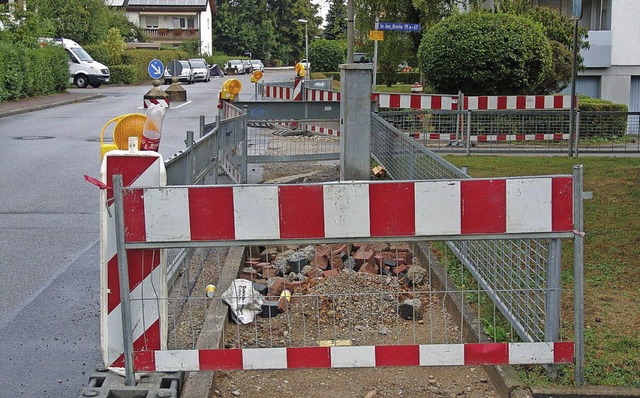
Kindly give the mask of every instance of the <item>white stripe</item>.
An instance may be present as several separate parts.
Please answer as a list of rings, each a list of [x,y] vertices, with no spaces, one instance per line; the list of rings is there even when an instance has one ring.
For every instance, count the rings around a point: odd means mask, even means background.
[[[375,367],[376,364],[375,359],[375,346],[331,346],[331,368],[370,367]]]
[[[164,189],[144,189],[144,205],[146,236],[147,242],[174,241],[191,241],[190,226],[188,189],[180,188],[166,188]]]
[[[544,109],[553,109],[554,107],[554,96],[550,96],[548,95],[544,97]]]
[[[571,109],[571,96],[569,95],[567,96],[563,96],[563,108],[566,109]]]
[[[153,187],[162,186],[166,185],[166,177],[164,167],[164,163],[161,156],[154,152],[152,152],[158,156],[156,156],[156,160],[139,176],[131,183],[130,187]],[[136,156],[144,156],[140,154],[147,152],[151,152],[152,151],[143,151],[136,153]]]
[[[509,109],[516,109],[517,105],[517,100],[516,96],[507,96],[506,104],[506,108]]]
[[[409,109],[411,106],[411,95],[406,94],[402,94],[401,96],[400,94],[400,102],[399,100],[400,108],[403,109]]]
[[[474,96],[469,96],[471,97],[467,97],[468,103],[468,110],[477,110],[478,108],[478,97]]]
[[[158,266],[139,284],[130,292],[131,314],[133,331],[132,336],[135,342],[159,317],[159,307],[163,299],[167,297],[166,288],[162,282],[162,266]],[[120,303],[108,315],[107,319],[108,337],[109,342],[108,347],[107,359],[109,365],[115,361],[124,351],[123,337],[122,332],[122,307]]]
[[[448,235],[461,233],[460,181],[424,181],[414,183],[415,207],[415,229],[417,235]]]
[[[199,370],[199,357],[198,350],[173,350],[169,351],[155,351],[155,370],[159,372],[194,371]]]
[[[447,96],[443,96],[441,99],[441,109],[444,110],[452,110],[453,108],[453,101],[452,97]],[[461,108],[460,106],[459,109]]]
[[[242,350],[243,362],[243,369],[247,370],[254,369],[287,369],[287,359],[286,348],[263,348],[261,349],[250,349]]]
[[[506,179],[506,233],[531,232],[546,232],[551,230],[552,209],[551,206],[551,178],[537,178],[533,179]]]
[[[279,223],[278,186],[233,186],[233,192],[235,233],[236,239],[280,239]]]
[[[487,105],[487,109],[491,110],[495,110],[497,109],[498,97],[496,96],[489,96],[488,98]]]
[[[464,365],[464,344],[437,344],[433,345],[419,345],[420,366],[451,366]]]
[[[535,96],[531,96],[529,95],[524,98],[526,98],[525,103],[525,109],[535,109]]]
[[[115,205],[111,204],[108,208],[108,213],[112,215],[111,217],[107,216],[105,220],[106,226],[106,262],[108,263],[111,259],[117,255],[117,244],[115,228],[115,217],[113,217],[115,210]]]
[[[432,96],[428,95],[424,95],[422,96],[421,97],[421,109],[432,109],[431,106],[432,101],[431,100]]]
[[[389,108],[390,106],[390,95],[388,94],[379,94],[379,106],[383,108]]]
[[[350,184],[328,184],[323,186],[324,206],[325,234],[325,238],[342,237],[370,237],[369,191],[369,184],[357,183]]]
[[[554,346],[552,342],[538,342],[536,343],[509,343],[509,364],[515,365],[518,364],[554,364]]]

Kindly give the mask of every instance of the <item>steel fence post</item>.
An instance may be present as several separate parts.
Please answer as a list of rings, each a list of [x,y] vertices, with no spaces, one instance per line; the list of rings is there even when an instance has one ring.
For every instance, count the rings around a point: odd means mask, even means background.
[[[578,157],[578,153],[580,134],[580,111],[576,109],[575,116],[575,132],[574,149],[575,157]]]
[[[470,156],[471,140],[471,112],[469,109],[467,112],[467,117],[466,136],[467,134],[466,141],[466,156]]]
[[[247,183],[248,177],[247,152],[248,130],[247,121],[248,109],[248,105],[244,105],[243,108],[244,113],[242,118],[243,128],[243,139],[240,144],[241,146],[241,152],[242,156],[241,161],[241,169],[240,171],[242,180],[238,183]]]
[[[205,116],[203,115],[202,114],[199,118],[199,137],[202,138],[205,134]]]
[[[116,240],[120,294],[122,311],[121,314],[124,352],[125,386],[135,386],[135,377],[133,365],[133,344],[129,282],[127,255],[125,241],[124,209],[123,200],[123,184],[122,175],[113,175],[114,211]]]
[[[218,184],[218,177],[220,165],[220,158],[221,154],[220,147],[221,125],[221,119],[219,115],[217,115],[215,120],[217,128],[216,129],[216,135],[214,139],[214,153],[215,157],[214,160],[215,164],[213,170],[214,168],[214,173],[213,184],[216,185]]]
[[[193,180],[195,172],[195,155],[193,150],[194,136],[194,131],[186,131],[186,140],[185,142],[187,150],[189,162],[188,160],[187,180],[189,184],[193,184],[194,182]]]
[[[584,225],[583,214],[583,165],[574,165],[573,172],[574,229],[574,324],[575,346],[575,366],[574,379],[577,386],[584,386],[584,277],[584,244],[583,240],[584,234],[583,229]]]

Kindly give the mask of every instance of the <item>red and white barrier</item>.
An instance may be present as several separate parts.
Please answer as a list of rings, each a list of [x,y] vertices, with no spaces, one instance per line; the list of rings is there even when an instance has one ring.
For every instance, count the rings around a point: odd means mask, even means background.
[[[316,102],[333,101],[340,101],[340,93],[335,91],[324,90],[316,89],[307,89],[307,100]]]
[[[145,109],[149,108],[152,104],[158,104],[164,107],[165,108],[169,108],[170,106],[170,101],[168,97],[163,99],[161,98],[144,98],[143,104],[144,108]]]
[[[297,101],[302,101],[303,99],[303,95],[304,79],[299,77],[296,77],[294,81],[293,96],[292,100]]]
[[[170,187],[162,189],[142,189],[133,191],[132,207],[125,217],[128,242],[240,241],[303,239],[414,237],[490,234],[510,234],[571,232],[573,228],[572,177],[553,177],[439,181],[393,182],[352,182],[336,184],[300,185],[181,187]]]
[[[138,371],[161,372],[233,370],[299,369],[306,368],[353,368],[414,366],[429,367],[434,366],[551,364],[572,363],[574,355],[574,342],[540,342],[538,343],[488,343],[466,344],[403,345],[387,346],[344,346],[318,347],[197,350],[151,351],[137,353],[134,359],[134,368]]]
[[[303,129],[307,130],[313,133],[327,135],[331,136],[340,137],[340,131],[336,129],[333,129],[325,127],[308,124],[304,124]]]
[[[556,134],[487,134],[471,135],[470,142],[490,142],[513,141],[554,141],[569,140],[569,134],[554,133]],[[436,133],[408,133],[408,136],[415,139],[428,140],[438,140],[447,141],[456,140],[456,134]],[[467,137],[463,137],[463,142]]]
[[[467,110],[566,110],[570,109],[571,105],[571,96],[567,95],[538,95],[534,96],[464,96],[464,109]]]
[[[147,151],[129,152],[116,150],[107,153],[101,166],[101,181],[110,188],[101,191],[100,229],[100,267],[101,349],[105,366],[112,367],[124,367],[124,346],[123,342],[120,293],[114,213],[112,177],[118,174],[122,175],[124,187],[135,187],[162,186],[166,185],[166,174],[162,157],[157,152]],[[166,254],[165,250],[127,250],[133,332],[134,351],[166,348],[167,327]]]
[[[262,96],[266,98],[270,98],[286,100],[291,100],[293,97],[293,87],[275,86],[270,86],[265,84],[263,87],[263,91]]]
[[[457,110],[457,96],[449,95],[407,94],[381,93],[376,93],[375,95],[378,99],[379,108],[408,109],[441,110]]]

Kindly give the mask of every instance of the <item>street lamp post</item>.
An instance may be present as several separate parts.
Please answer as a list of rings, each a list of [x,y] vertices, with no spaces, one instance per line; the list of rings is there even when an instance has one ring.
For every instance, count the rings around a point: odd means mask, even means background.
[[[305,19],[298,19],[298,22],[306,24],[305,25],[305,57],[307,65],[308,66],[310,65],[308,51],[308,21]],[[310,70],[306,72],[310,74]],[[306,68],[309,69],[311,68]]]

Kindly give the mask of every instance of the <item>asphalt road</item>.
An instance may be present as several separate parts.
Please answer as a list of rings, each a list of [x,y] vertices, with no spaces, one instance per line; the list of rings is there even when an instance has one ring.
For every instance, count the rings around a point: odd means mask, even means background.
[[[98,89],[83,89],[103,96],[85,102],[69,104],[0,118],[0,243],[0,273],[2,280],[0,292],[0,353],[0,397],[78,397],[92,370],[101,364],[99,333],[99,194],[98,189],[84,181],[83,174],[99,177],[99,139],[101,127],[110,119],[123,113],[143,112],[143,97],[151,85],[122,87],[104,86]],[[200,115],[205,116],[207,124],[215,120],[218,93],[224,79],[217,78],[209,82],[183,86],[187,91],[187,103],[167,111],[163,125],[160,153],[167,158],[183,149],[187,130],[198,132]],[[264,80],[279,81],[293,77],[293,70],[266,71]],[[240,99],[249,99],[255,94],[249,75],[236,76],[244,84]]]

